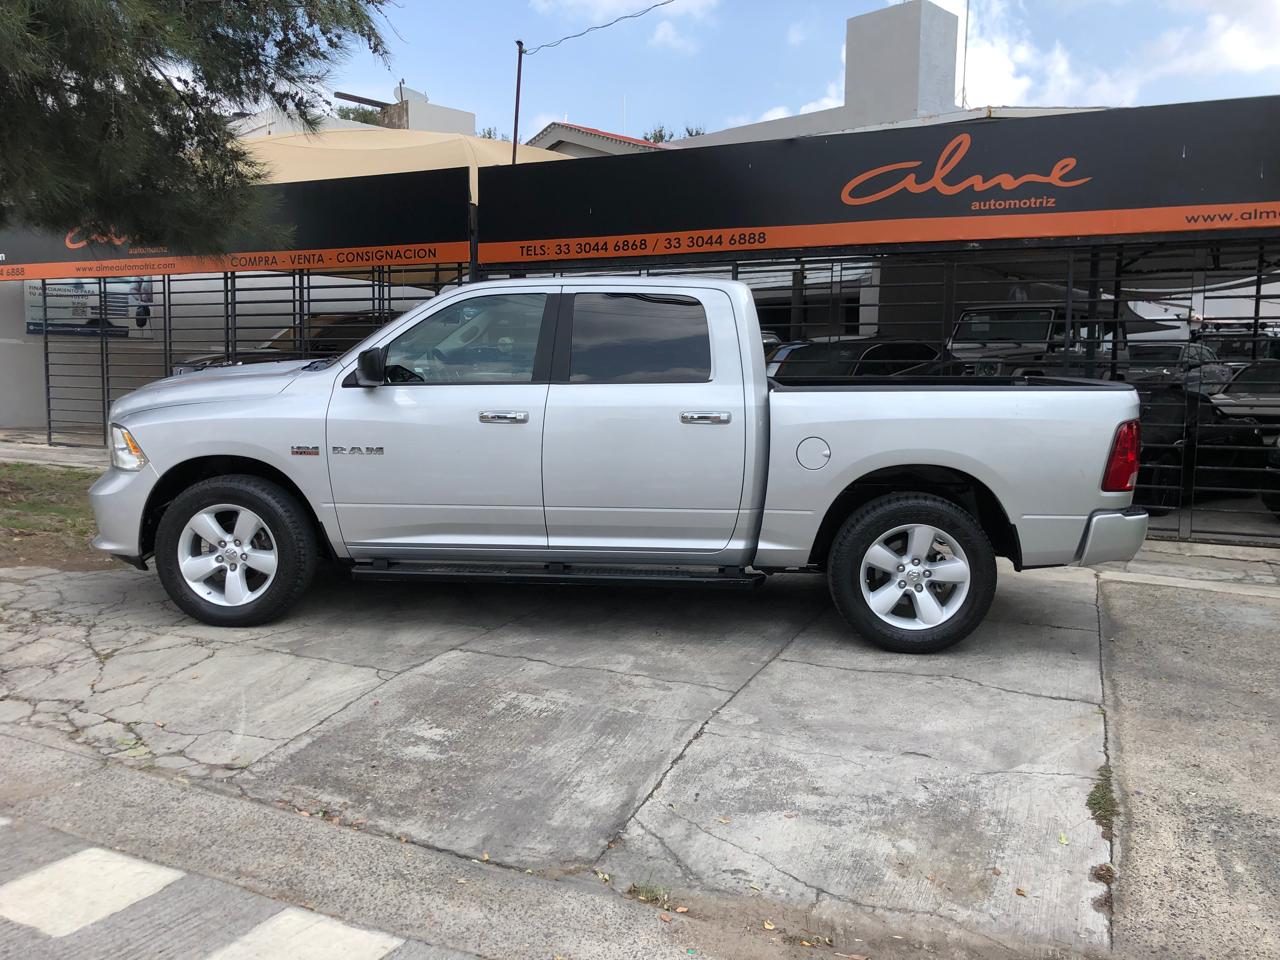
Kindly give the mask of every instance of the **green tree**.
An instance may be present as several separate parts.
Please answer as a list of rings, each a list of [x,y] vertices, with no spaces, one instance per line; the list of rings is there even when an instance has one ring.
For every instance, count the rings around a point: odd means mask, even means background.
[[[336,106],[335,115],[341,119],[372,125],[383,126],[383,118],[380,111],[371,107],[354,105]]]
[[[706,133],[705,127],[701,125],[685,125],[683,136],[673,129],[669,129],[662,125],[658,125],[643,134],[643,139],[654,144],[674,141],[683,138],[700,136]]]
[[[77,227],[92,235],[120,236],[181,251],[218,252],[230,249],[250,230],[267,222],[262,202],[251,188],[263,176],[229,127],[233,116],[273,105],[314,125],[324,104],[318,85],[333,65],[358,44],[385,58],[385,49],[376,21],[387,0],[63,0],[0,0],[0,226],[22,226],[60,232]]]

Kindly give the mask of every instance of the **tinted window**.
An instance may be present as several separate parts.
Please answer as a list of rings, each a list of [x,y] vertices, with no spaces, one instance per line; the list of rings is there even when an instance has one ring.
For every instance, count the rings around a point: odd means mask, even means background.
[[[640,294],[575,294],[574,302],[570,366],[570,382],[595,383],[649,383],[704,382],[710,379],[710,340],[705,310],[697,300],[689,297]]]
[[[1026,309],[1022,310],[975,311],[964,313],[957,324],[953,338],[959,342],[1020,342],[1027,341],[1040,343],[1048,341],[1050,330],[1051,310]]]
[[[1129,349],[1130,359],[1141,363],[1164,364],[1176,364],[1181,360],[1183,353],[1183,347],[1179,344],[1155,345],[1136,345],[1131,343]]]
[[[1269,393],[1280,393],[1280,363],[1256,363],[1242,370],[1227,389],[1228,393],[1248,393],[1252,394]]]
[[[389,344],[386,362],[388,381],[394,383],[465,383],[532,382],[535,355],[546,301],[546,294],[510,294],[471,298],[451,305],[423,319]]]

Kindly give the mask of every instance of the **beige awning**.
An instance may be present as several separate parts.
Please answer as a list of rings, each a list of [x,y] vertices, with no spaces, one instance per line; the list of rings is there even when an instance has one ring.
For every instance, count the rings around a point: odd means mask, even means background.
[[[370,127],[366,129],[339,128],[311,133],[289,133],[248,139],[242,142],[251,155],[267,167],[269,182],[282,183],[463,167],[469,168],[472,201],[478,202],[478,167],[511,163],[511,143],[460,134]],[[563,155],[538,148],[521,145],[517,149],[517,163],[527,163],[570,159]]]

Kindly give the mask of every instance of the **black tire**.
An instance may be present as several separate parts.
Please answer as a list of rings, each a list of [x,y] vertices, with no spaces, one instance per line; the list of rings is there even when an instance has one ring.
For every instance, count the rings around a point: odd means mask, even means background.
[[[879,498],[861,507],[846,520],[834,539],[828,557],[827,573],[830,592],[840,613],[859,635],[884,649],[901,653],[931,653],[950,647],[966,637],[984,619],[994,596],[996,581],[995,553],[987,536],[971,514],[947,500],[925,493],[902,493]],[[905,629],[884,621],[867,603],[860,581],[863,558],[873,544],[896,528],[912,524],[927,524],[945,533],[961,547],[969,566],[969,587],[954,613],[937,626],[920,629]]]
[[[318,553],[315,529],[308,514],[295,497],[275,483],[253,475],[226,475],[196,483],[170,503],[159,522],[155,542],[155,563],[160,580],[174,603],[194,618],[214,626],[249,626],[269,622],[286,612],[308,588],[315,571]],[[198,512],[220,503],[242,506],[256,513],[269,528],[276,553],[276,573],[261,595],[237,607],[212,603],[196,594],[181,574],[178,553],[184,527]]]

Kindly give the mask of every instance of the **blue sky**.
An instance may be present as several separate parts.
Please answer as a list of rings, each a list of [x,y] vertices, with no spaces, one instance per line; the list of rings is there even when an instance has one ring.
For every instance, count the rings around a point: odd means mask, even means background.
[[[678,0],[638,18],[526,58],[520,139],[524,140],[554,118],[638,136],[654,125],[703,125],[707,130],[840,104],[843,92],[842,54],[845,18],[884,6],[883,0]],[[971,0],[966,101],[970,105],[1130,105],[1280,93],[1280,0]],[[650,0],[472,0],[468,3],[401,0],[388,10],[389,67],[364,54],[355,54],[334,72],[331,87],[386,100],[400,78],[438,103],[476,112],[478,125],[511,134],[516,38],[531,47],[645,7]],[[941,5],[963,17],[965,0],[939,0]]]

